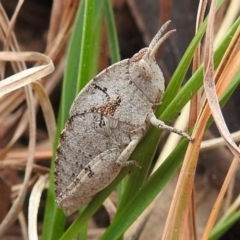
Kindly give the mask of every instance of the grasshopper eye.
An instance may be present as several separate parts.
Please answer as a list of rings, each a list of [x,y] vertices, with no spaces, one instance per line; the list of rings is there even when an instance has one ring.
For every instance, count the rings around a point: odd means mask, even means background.
[[[152,72],[151,68],[147,62],[143,59],[142,58],[139,62],[139,70],[140,74],[145,80],[150,81],[152,78]]]

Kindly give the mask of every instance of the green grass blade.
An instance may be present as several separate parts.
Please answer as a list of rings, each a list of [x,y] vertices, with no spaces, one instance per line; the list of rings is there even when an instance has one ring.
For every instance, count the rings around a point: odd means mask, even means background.
[[[107,26],[108,40],[111,57],[111,60],[112,64],[117,62],[121,60],[120,57],[120,53],[118,40],[117,35],[116,26],[114,18],[113,11],[110,0],[106,0],[105,3],[105,14]],[[121,198],[125,189],[126,180],[124,179],[118,184],[117,189],[117,193],[118,199],[122,199]]]
[[[77,81],[77,92],[78,92],[87,84],[90,79],[92,55],[91,49],[93,44],[93,38],[92,38],[94,31],[94,18],[95,0],[86,0],[85,2],[85,6],[83,24],[83,30],[81,46],[80,57],[79,65],[78,69],[79,69]]]
[[[142,141],[141,141],[131,157],[131,159],[137,159],[141,165],[142,163],[144,167],[140,172],[134,169],[130,177],[124,194],[120,204],[119,210],[121,210],[121,207],[126,205],[130,197],[132,197],[141,186],[145,180],[147,175],[157,148],[157,146],[160,140],[160,135],[161,131],[150,128],[150,134],[152,134],[155,130],[158,134],[158,138],[153,142],[150,136],[146,135]],[[178,91],[184,77],[189,66],[195,50],[204,33],[206,26],[206,22],[199,30],[195,37],[193,39],[181,60],[174,74],[164,95],[163,102],[156,113],[156,116],[159,116],[168,105],[172,102]],[[181,110],[184,105],[178,105],[173,107],[166,113],[172,113],[172,117],[166,116],[166,117],[161,115],[161,120],[167,124],[175,118]],[[185,95],[184,98],[185,102],[189,101],[192,97],[192,93],[190,96]],[[198,84],[200,88],[201,84],[199,80]],[[141,154],[144,150],[145,154]],[[192,92],[194,95],[194,90]]]
[[[75,95],[76,95],[76,84],[78,64],[79,60],[79,56],[80,48],[78,50],[79,43],[79,39],[73,34],[77,32],[76,29],[77,27],[80,33],[81,32],[83,16],[84,6],[82,2],[78,9],[78,11],[74,27],[73,33],[70,40],[70,46],[68,50],[66,69],[64,75],[63,87],[59,115],[57,129],[55,145],[55,150],[58,145],[58,139],[65,122],[68,117],[69,110]],[[57,207],[55,203],[54,182],[54,169],[55,153],[52,158],[48,192],[44,218],[43,235],[42,234],[43,239],[48,240],[55,239],[59,239],[64,231],[65,221],[66,219],[62,211]],[[66,79],[70,79],[72,81],[67,81]],[[71,59],[71,65],[69,63]]]
[[[88,224],[86,221],[82,226],[78,234],[78,239],[81,240],[87,240],[88,239],[87,236]]]
[[[215,240],[220,239],[221,236],[225,233],[238,221],[239,221],[240,217],[240,210],[239,210],[235,212],[230,216],[223,222],[222,221],[221,225],[215,227],[212,232],[209,238],[209,240]]]
[[[131,159],[135,159],[145,167],[141,171],[137,171],[137,169],[133,169],[132,173],[130,177],[124,194],[120,206],[119,210],[121,211],[121,206],[125,206],[129,200],[138,190],[142,184],[145,180],[148,173],[149,168],[156,151],[160,136],[161,131],[154,129],[150,126],[150,133],[147,133],[143,140],[139,144],[134,152],[131,157]],[[201,66],[189,80],[182,89],[172,100],[161,114],[157,113],[156,116],[167,124],[177,117],[181,110],[186,104],[202,85],[203,73],[202,67]],[[233,25],[230,30],[222,41],[222,44],[218,46],[215,52],[214,57],[214,61],[215,66],[218,66],[228,45],[231,40],[231,36],[233,35],[236,30],[239,23],[239,18]],[[154,131],[158,132],[158,139],[154,142],[153,142],[150,134],[153,134]],[[197,33],[196,37],[192,40],[198,42],[200,38]],[[184,58],[192,59],[192,56],[188,56],[187,57],[185,53]],[[192,54],[193,52],[187,50],[188,54]],[[197,43],[193,44],[191,42],[190,46],[195,45],[196,47]],[[200,30],[200,35],[202,34]]]
[[[145,167],[141,171],[133,170],[126,187],[125,192],[121,201],[119,209],[121,212],[121,207],[126,205],[129,200],[137,191],[141,186],[145,180],[149,170],[159,142],[160,140],[160,135],[162,131],[154,129],[151,126],[149,131],[144,138],[139,144],[134,152],[131,157],[131,159],[135,159]],[[168,110],[160,112],[162,113],[160,119],[167,124],[177,117],[181,110],[197,91],[201,87],[202,83],[202,77],[199,70],[197,75],[193,74],[197,77],[190,81],[184,87],[179,94],[175,93],[175,85],[179,85],[179,79],[173,76],[173,78],[170,82],[168,89],[164,96],[163,102],[160,108],[164,105],[164,110],[168,105]],[[185,69],[181,70],[176,70],[176,72],[181,73],[183,78],[183,72],[187,72],[186,65],[186,61],[190,62],[193,56],[195,50],[204,33],[205,28],[203,26],[196,35],[190,44],[179,65]],[[165,102],[168,94],[174,96],[166,106]],[[158,137],[153,140],[152,135],[158,133]],[[176,99],[175,104],[169,104]],[[159,111],[155,114],[159,117]],[[172,95],[173,92],[176,95]]]
[[[114,63],[120,61],[120,55],[119,46],[116,29],[116,26],[113,13],[112,7],[110,1],[111,0],[105,0],[105,13],[107,26],[108,34],[108,40],[111,57],[111,62]]]
[[[128,199],[128,202],[125,202],[125,206],[124,206],[119,210],[118,208],[118,213],[115,218],[111,225],[103,235],[102,240],[109,239],[116,239],[124,233],[127,229],[136,219],[150,202],[153,200],[157,193],[157,190],[155,193],[154,185],[160,192],[161,188],[152,181],[152,177],[156,178],[157,182],[160,186],[164,186],[165,182],[169,179],[175,171],[171,172],[171,168],[166,168],[165,162],[154,174],[142,187],[138,185],[139,191],[135,191],[135,195],[132,194],[133,197]],[[174,107],[178,103],[184,98],[181,104],[185,104],[187,92],[196,92],[202,84],[202,67],[198,69],[198,70],[184,87],[174,100],[175,102]],[[236,30],[239,23],[237,20],[228,33],[228,34],[222,42],[225,43],[218,46],[218,49],[215,54],[215,64],[218,65],[226,49],[229,44],[231,37]],[[229,86],[221,99],[220,104],[222,107],[226,103],[228,99],[231,95],[238,85],[240,81],[240,72],[238,72]],[[152,127],[146,137],[148,142],[152,140],[150,139],[157,138],[156,132]],[[175,162],[177,168],[179,165],[179,153],[177,151]],[[173,152],[166,161],[171,161],[167,164],[174,164],[171,159]],[[142,154],[145,155],[145,151],[144,146],[140,147],[142,150]],[[153,148],[151,141],[148,147]],[[138,183],[139,179],[137,178],[136,182]],[[151,191],[149,190],[152,186],[153,188]],[[169,107],[165,110],[168,111]],[[178,149],[179,147],[175,148]],[[169,173],[170,175],[166,174]]]
[[[187,70],[189,67],[193,57],[193,55],[198,44],[202,38],[205,32],[207,24],[207,19],[205,19],[205,20],[202,24],[197,33],[191,42],[189,46],[185,52],[172,77],[170,82],[169,83],[165,93],[162,105],[159,107],[157,111],[157,115],[160,115],[164,110],[171,102],[177,94],[186,74]],[[217,9],[223,4],[224,0],[218,0],[217,7]]]
[[[81,85],[79,81],[77,81],[79,72],[79,64],[82,42],[83,29],[84,9],[85,8],[84,1],[82,1],[79,7],[73,29],[73,32],[70,41],[68,50],[66,67],[64,75],[63,87],[58,122],[57,134],[55,145],[55,149],[58,144],[58,140],[59,136],[68,117],[70,107],[78,91],[82,85],[86,84],[86,81]],[[54,183],[53,179],[54,171],[54,164],[55,156],[53,156],[52,160],[48,193],[45,213],[44,217],[43,238],[48,240],[55,239],[59,239],[64,231],[66,219],[62,211],[56,206],[55,202]],[[92,29],[100,26],[100,20],[102,13],[103,0],[95,0],[96,4],[98,7],[94,15],[96,24],[94,24],[90,21],[92,25],[90,28]],[[98,56],[99,51],[95,51],[94,57],[92,58],[93,62]],[[89,36],[89,40],[94,37]],[[94,64],[95,70],[96,68],[96,64]],[[97,44],[95,49],[97,49]],[[89,76],[91,75],[89,72]]]
[[[106,231],[101,238],[101,240],[105,240],[110,239],[114,240],[121,236],[127,229],[137,218],[142,212],[151,202],[155,197],[162,189],[179,167],[181,164],[187,147],[188,141],[184,139],[171,154],[167,159],[159,168],[149,179],[146,184],[142,187],[140,191],[136,193],[132,199],[128,203],[119,213]]]
[[[143,211],[153,200],[166,184],[179,167],[181,164],[188,142],[184,139],[176,148],[170,155],[166,160],[158,169],[148,180],[129,202],[121,210],[114,220],[110,226],[102,236],[101,240],[112,239],[116,239],[124,233],[128,228],[136,219]],[[221,100],[219,105],[223,106],[231,95],[238,85],[240,81],[240,70],[234,78]],[[236,216],[232,216],[231,223],[233,223]],[[219,227],[217,230],[220,231]],[[225,225],[223,227],[225,230]]]
[[[102,236],[101,240],[112,239],[116,239],[124,233],[128,228],[137,218],[143,211],[153,200],[162,189],[179,167],[181,164],[188,142],[184,139],[176,148],[159,168],[148,180],[142,187],[134,196],[120,211],[110,226]],[[220,104],[223,107],[233,92],[239,84],[240,80],[240,70],[236,75],[221,99]],[[223,230],[219,229],[215,230],[220,232],[225,230],[226,226],[230,227],[230,221],[232,225],[239,216],[234,215],[229,222],[223,225]]]
[[[114,180],[111,184],[102,191],[96,195],[93,199],[87,206],[84,210],[67,230],[63,235],[60,240],[65,240],[72,239],[81,229],[84,225],[93,215],[99,208],[102,204],[102,203],[110,194],[116,187],[128,172],[131,167],[127,167],[122,170],[118,176]]]
[[[62,112],[60,116],[59,114],[58,124],[59,128],[63,129],[64,124],[68,118],[69,114],[69,110],[76,95],[77,95],[78,83],[77,81],[78,77],[78,71],[80,56],[82,42],[83,24],[83,19],[85,4],[84,6],[84,1],[82,1],[79,7],[78,11],[74,25],[72,34],[70,40],[67,53],[67,58],[63,81],[61,101],[60,109]]]

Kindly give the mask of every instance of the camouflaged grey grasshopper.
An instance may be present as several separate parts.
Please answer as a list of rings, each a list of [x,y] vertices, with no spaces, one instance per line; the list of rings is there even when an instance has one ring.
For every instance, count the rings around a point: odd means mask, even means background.
[[[72,105],[70,112],[70,116],[60,137],[55,166],[56,166],[55,176],[56,200],[57,205],[62,208],[66,215],[70,215],[80,207],[90,201],[94,195],[111,183],[123,167],[134,165],[140,167],[135,160],[128,160],[131,154],[145,133],[147,124],[149,122],[158,128],[164,129],[178,134],[186,138],[191,141],[192,139],[188,134],[182,131],[166,125],[154,115],[153,108],[161,103],[165,88],[164,77],[155,59],[156,52],[159,47],[175,30],[171,30],[164,35],[162,35],[170,23],[168,20],[161,28],[151,42],[148,48],[143,48],[131,58],[116,63],[104,70],[91,80],[78,95]]]

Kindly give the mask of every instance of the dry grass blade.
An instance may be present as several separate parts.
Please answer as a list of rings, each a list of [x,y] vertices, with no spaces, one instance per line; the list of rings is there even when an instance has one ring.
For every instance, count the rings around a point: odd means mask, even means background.
[[[4,10],[0,2],[0,39],[4,42],[6,42],[7,39],[9,39],[9,43],[5,43],[5,45],[9,45],[9,49],[10,49],[13,51],[19,52],[20,50],[14,32],[8,31],[11,30],[11,24],[8,19],[7,15]],[[12,66],[15,72],[21,71],[22,70],[26,68],[26,67],[23,61],[12,62]],[[1,70],[2,73],[5,71]]]
[[[189,127],[195,126],[194,125],[196,121],[200,106],[201,92],[202,91],[198,91],[197,94],[195,94],[191,100],[190,114],[189,121]],[[205,0],[200,0],[198,10],[196,24],[196,28],[195,32],[197,32],[202,23],[204,19],[204,14],[206,10],[207,2],[209,1]],[[192,73],[193,73],[200,67],[201,63],[201,46],[199,43],[194,54],[193,60]]]
[[[226,219],[239,209],[240,205],[240,194],[234,201],[232,204],[225,213],[219,221],[218,223],[219,225],[222,221],[223,223],[225,219]]]
[[[227,190],[232,179],[232,177],[235,171],[237,166],[238,166],[238,162],[236,158],[234,158],[234,159],[232,162],[228,172],[221,189],[217,199],[213,207],[209,218],[205,229],[202,237],[202,240],[208,239],[212,229],[214,225],[222,204],[223,199]]]
[[[29,240],[36,240],[38,239],[37,228],[37,216],[40,200],[42,192],[47,186],[48,184],[48,174],[40,177],[34,186],[31,193],[29,201],[28,218],[28,232]]]
[[[0,151],[0,156],[5,155],[6,153],[14,144],[19,138],[22,134],[26,128],[26,127],[28,124],[28,114],[29,114],[26,110],[21,116],[21,117],[20,121],[17,117],[15,118],[13,123],[18,121],[18,124],[16,129],[11,139]],[[10,126],[11,128],[11,125]]]
[[[7,124],[7,128],[3,127],[6,132],[1,134],[4,139],[5,134],[9,133],[9,130],[13,128],[15,122],[19,123],[15,132],[14,132],[12,137],[5,147],[5,149],[1,150],[1,154],[4,154],[18,139],[22,134],[26,128],[28,124],[27,112],[25,105],[21,104],[25,101],[24,91],[18,90],[11,94],[5,95],[1,98],[1,107],[4,107],[1,112],[2,119],[0,119],[1,127]],[[51,105],[49,100],[48,95],[53,89],[59,81],[60,77],[56,78],[52,79],[43,79],[41,83],[45,88],[45,89],[37,82],[31,84],[34,89],[36,94],[38,95],[38,99],[39,100],[35,99],[35,107],[38,108],[38,100],[42,108],[44,115],[48,131],[51,141],[53,141],[53,135],[55,135],[55,120]],[[22,3],[19,3],[10,22],[1,4],[0,5],[0,38],[5,42],[5,46],[9,46],[9,48],[14,52],[20,52],[20,48],[18,45],[15,34],[12,30],[14,25],[17,14]],[[25,70],[26,66],[24,62],[20,59],[21,61],[11,62],[12,67],[15,72],[19,72]],[[52,66],[49,66],[49,72],[47,66],[41,70],[42,66],[34,68],[36,70],[43,73],[43,74],[39,75],[40,77],[45,75],[53,70],[53,66],[51,63]],[[66,42],[68,34],[61,34],[64,41],[59,40],[62,45]],[[59,54],[59,45],[55,44],[54,48]],[[23,114],[13,114],[13,112],[16,112],[16,107],[18,112],[25,111]],[[42,56],[38,55],[34,61],[38,61],[38,59],[42,60]],[[32,69],[25,72],[31,74]],[[45,55],[43,61],[46,62],[46,57]],[[72,14],[71,17],[73,18],[76,14]],[[11,122],[5,120],[13,119]],[[52,55],[57,54],[52,52]],[[7,143],[1,143],[4,145]],[[61,73],[64,71],[62,69]],[[3,64],[0,66],[3,67]],[[46,74],[44,74],[45,70]],[[57,75],[59,76],[59,72]]]
[[[216,74],[217,80],[217,85],[218,95],[219,95],[224,91],[234,75],[235,75],[238,70],[239,72],[240,64],[240,48],[239,44],[240,34],[240,27],[239,27],[232,39],[231,43],[228,49],[228,50],[224,56],[223,60],[220,65]],[[210,233],[218,215],[223,199],[231,181],[234,175],[236,168],[237,167],[239,162],[239,158],[235,157],[233,160],[223,184],[217,199],[212,209],[212,211],[208,220],[208,222],[203,235],[202,239],[207,239],[210,234]],[[227,141],[224,138],[225,142]]]
[[[210,110],[206,101],[202,101],[202,107],[197,119],[195,127],[191,136],[195,138],[195,142],[188,147],[178,181],[176,189],[170,209],[163,235],[163,239],[187,239],[186,235],[187,231],[189,212],[189,206],[191,206],[191,199],[195,173],[200,147],[200,143],[208,120],[211,114]],[[212,27],[216,3],[215,1],[212,1],[209,22],[211,26],[210,31],[211,36],[207,35],[211,40],[210,44],[208,39],[207,42],[208,46],[208,50],[205,55],[207,62],[204,63],[208,70],[206,75],[208,79],[207,83],[210,83],[210,87],[214,89],[215,83],[210,82],[214,79],[214,73],[212,61],[213,39],[213,35]],[[237,68],[239,71],[239,65],[234,63],[234,67],[227,64],[226,66],[233,68],[230,75],[230,69],[228,72],[229,77],[227,78],[225,77],[225,81],[221,81],[217,82],[217,91],[219,99],[220,98],[230,83],[232,78],[235,74]],[[223,70],[216,73],[216,78],[223,80],[222,76],[227,73]],[[239,59],[238,53],[235,52],[234,58],[236,62],[236,55]],[[224,59],[228,59],[229,56],[224,56]],[[237,146],[234,147],[238,150]],[[217,105],[218,103],[218,98],[217,99]]]
[[[26,148],[11,148],[7,153],[2,161],[0,161],[0,170],[7,168],[7,169],[24,170],[26,165],[27,160],[28,152]],[[35,150],[34,155],[35,163],[38,163],[46,160],[50,158],[51,158],[52,154],[51,146],[49,142],[50,141],[46,141],[38,144]],[[33,172],[39,173],[41,174],[45,174],[49,172],[49,168],[47,167],[42,166],[38,164],[34,164],[33,167]]]
[[[107,198],[103,203],[103,205],[105,208],[108,214],[110,221],[111,222],[112,222],[115,216],[116,212],[116,207],[112,201],[111,202],[110,198]]]
[[[39,103],[41,106],[45,120],[46,125],[48,133],[52,146],[52,148],[54,143],[56,131],[56,122],[54,113],[52,107],[51,103],[47,94],[45,90],[41,84],[37,81],[36,81],[32,83],[32,86],[35,91],[36,92],[38,97]]]
[[[212,1],[210,12],[209,22],[206,34],[206,39],[204,55],[204,85],[205,93],[209,103],[213,117],[222,137],[225,139],[227,145],[236,158],[240,160],[240,150],[237,146],[232,138],[230,133],[227,127],[220,108],[216,91],[214,77],[213,51],[214,33],[214,21],[216,6],[216,1]]]
[[[190,106],[189,123],[189,128],[193,127],[195,124],[197,120],[198,115],[200,108],[201,92],[203,91],[199,90],[193,97],[190,102]],[[190,207],[189,210],[189,219],[188,223],[189,235],[192,238],[196,239],[197,231],[195,216],[194,199],[194,191],[192,194]],[[198,8],[198,12],[197,15],[195,32],[197,33],[198,30],[203,22],[207,4],[209,2],[206,0],[200,0]],[[201,44],[199,43],[195,51],[193,58],[192,73],[195,73],[200,66],[201,64]],[[192,178],[194,177],[193,175]]]
[[[14,222],[21,211],[27,192],[29,185],[31,174],[34,166],[33,162],[35,153],[36,139],[36,115],[35,110],[37,105],[37,101],[33,94],[33,91],[29,83],[32,83],[35,92],[38,96],[47,120],[47,126],[51,140],[55,134],[55,120],[47,94],[39,82],[33,83],[32,82],[37,80],[51,73],[54,69],[53,64],[50,58],[42,54],[34,52],[21,52],[16,39],[13,29],[15,22],[21,4],[20,2],[10,23],[5,12],[1,4],[0,5],[0,38],[5,44],[5,49],[9,48],[13,52],[0,52],[0,61],[11,61],[12,68],[16,74],[1,81],[0,86],[1,107],[3,111],[0,121],[2,126],[3,122],[8,122],[8,129],[11,129],[14,123],[18,123],[21,116],[21,120],[14,133],[12,138],[8,143],[6,148],[1,150],[1,153],[6,153],[6,151],[21,135],[25,130],[27,125],[29,125],[29,140],[26,158],[27,160],[24,167],[25,173],[23,182],[16,198],[13,203],[11,208],[0,225],[0,238],[5,233]],[[42,65],[26,69],[26,65],[24,61],[34,61]],[[4,64],[2,64],[1,72],[4,73]],[[23,100],[26,100],[26,105],[22,105]],[[4,139],[4,133],[1,137]],[[11,120],[9,125],[9,120]]]
[[[17,17],[22,6],[24,1],[22,0],[20,1],[18,1],[18,3],[16,7],[13,15],[11,20],[8,25],[7,23],[8,21],[5,13],[1,5],[0,8],[0,18],[4,18],[3,19],[1,22],[2,27],[1,32],[2,37],[3,35],[4,42],[3,51],[7,51],[8,50],[10,45],[11,45],[11,38],[16,21]],[[1,78],[3,78],[5,73],[5,64],[6,63],[2,64],[0,70],[0,74]]]
[[[191,108],[189,122],[190,126],[193,126],[195,122],[197,122],[196,127],[193,132],[192,136],[196,141],[188,147],[178,181],[169,212],[164,230],[163,232],[162,239],[195,239],[196,235],[195,226],[188,223],[191,222],[195,222],[194,217],[194,210],[190,208],[193,206],[192,201],[193,201],[192,196],[193,196],[192,191],[194,183],[194,179],[198,156],[199,156],[199,148],[202,138],[205,126],[207,120],[207,116],[203,119],[198,115],[200,107],[200,96],[198,92],[191,102]],[[197,30],[201,24],[203,20],[204,15],[207,3],[207,1],[200,1],[196,27]],[[193,61],[193,71],[194,73],[200,64],[200,47],[198,47],[195,53]],[[198,122],[199,117],[200,121]]]
[[[23,212],[21,211],[19,214],[18,219],[21,226],[21,230],[23,238],[23,240],[28,240],[27,227],[26,220]]]
[[[53,143],[56,129],[55,124],[55,118],[52,109],[50,101],[46,93],[41,84],[37,82],[33,83],[35,81],[47,75],[55,69],[51,60],[48,56],[35,52],[0,52],[0,61],[35,61],[43,64],[40,66],[36,66],[29,69],[23,70],[23,71],[5,79],[0,82],[0,97],[15,90],[27,85],[31,82],[34,89],[38,96],[40,104],[42,108],[46,122],[46,124],[51,141]],[[24,130],[26,127],[27,122],[26,119],[27,113],[25,113],[21,119],[17,129],[15,132],[13,137],[6,147],[1,151],[3,155],[3,153],[12,146]],[[9,109],[6,109],[6,112],[9,113]]]
[[[49,74],[54,70],[54,67],[52,62],[50,58],[45,55],[35,52],[1,52],[0,55],[0,61],[41,61],[46,62],[46,64],[41,66],[36,66],[25,70],[12,76],[5,79],[0,82],[0,97],[8,93],[20,88]]]
[[[59,52],[63,51],[65,45],[69,37],[73,23],[76,14],[77,8],[79,4],[79,0],[69,0],[67,1],[59,1],[53,2],[53,6],[51,18],[50,23],[50,28],[48,33],[47,42],[47,47],[45,52],[49,56],[54,59],[58,56]]]
[[[28,186],[28,182],[30,178],[32,170],[33,164],[35,147],[36,143],[36,119],[35,115],[33,95],[32,90],[28,84],[25,88],[26,100],[28,105],[29,113],[28,111],[29,123],[29,132],[28,159],[24,178],[23,185],[23,186],[20,191],[17,198],[14,202],[10,210],[5,218],[1,223],[0,228],[0,236],[4,236],[3,235],[7,229],[11,226],[16,219],[18,215],[21,210],[23,203],[27,193]]]
[[[206,140],[201,143],[201,151],[207,151],[211,149],[220,147],[225,146],[225,142],[223,138],[222,137],[218,137],[220,138],[217,138]],[[240,140],[240,131],[238,131],[231,134],[231,135],[234,140],[234,141],[239,142]]]
[[[4,44],[3,51],[7,51],[9,47],[10,41],[11,43],[10,39],[16,22],[17,17],[22,6],[24,1],[22,0],[20,1],[18,1],[18,3],[15,9],[14,13],[10,22],[9,21],[9,25],[6,37]],[[5,69],[5,63],[4,63],[1,68],[0,71],[1,71],[0,74],[1,78],[3,78]]]
[[[228,30],[234,21],[239,15],[240,11],[240,1],[238,0],[231,0],[229,6],[225,15],[222,23],[219,30],[218,31],[215,38],[214,45],[218,44],[220,40],[221,40],[224,35]]]

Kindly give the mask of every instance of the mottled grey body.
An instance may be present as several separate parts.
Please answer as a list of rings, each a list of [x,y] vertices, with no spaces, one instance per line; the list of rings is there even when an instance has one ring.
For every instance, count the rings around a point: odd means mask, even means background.
[[[161,38],[163,32],[170,22],[167,22],[160,30],[151,43],[149,47],[141,50],[130,59],[127,59],[117,63],[104,70],[89,82],[76,98],[70,110],[70,117],[65,126],[60,138],[60,144],[57,150],[56,168],[55,175],[55,184],[57,197],[56,202],[62,208],[66,215],[69,215],[75,211],[81,206],[89,202],[94,195],[108,185],[118,174],[122,167],[133,165],[139,166],[134,160],[127,161],[133,151],[144,134],[146,129],[146,124],[150,122],[157,127],[169,130],[177,133],[192,140],[187,134],[179,130],[166,125],[155,117],[153,107],[160,104],[164,91],[164,78],[160,69],[155,60],[155,53],[159,46],[173,31],[170,31]]]

